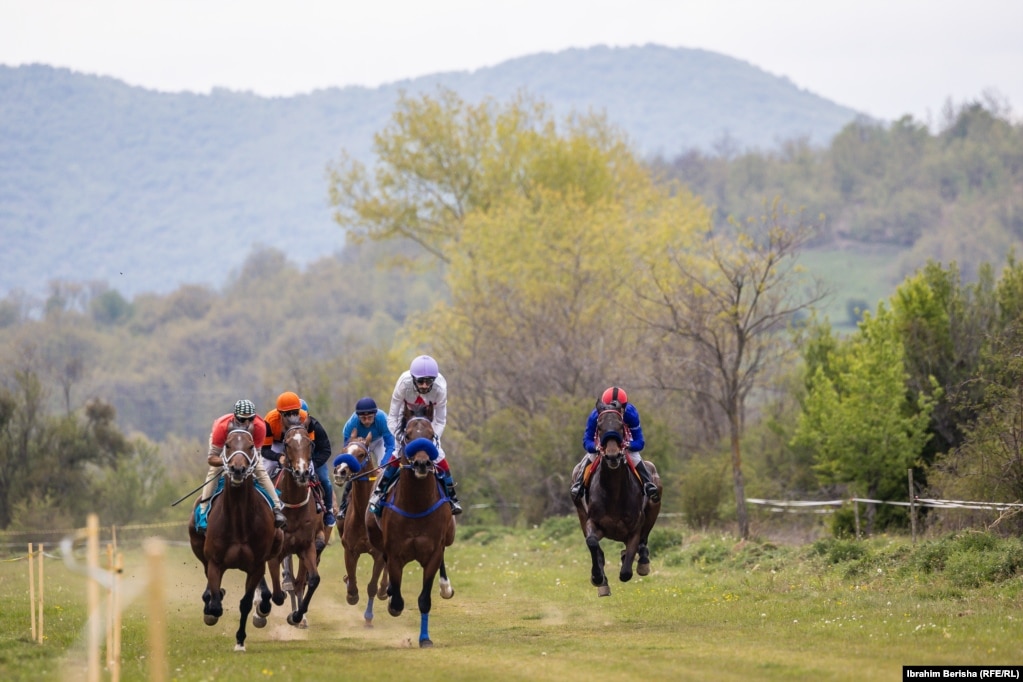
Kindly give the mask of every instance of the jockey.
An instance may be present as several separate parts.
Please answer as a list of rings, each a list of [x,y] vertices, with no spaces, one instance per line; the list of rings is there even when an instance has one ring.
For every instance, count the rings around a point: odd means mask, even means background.
[[[347,443],[352,436],[363,438],[371,436],[369,451],[371,459],[370,467],[374,468],[380,464],[385,464],[391,460],[395,446],[394,436],[388,428],[386,412],[378,408],[372,397],[363,397],[357,401],[354,412],[343,427],[343,442]],[[339,519],[344,520],[349,502],[349,497],[352,483],[349,479],[344,488],[340,504]]]
[[[419,355],[411,363],[410,368],[399,376],[392,394],[387,420],[388,427],[397,440],[402,441],[405,427],[404,416],[406,408],[413,410],[425,406],[432,406],[433,411],[432,422],[438,455],[435,461],[438,471],[438,476],[443,482],[454,515],[462,514],[462,510],[455,493],[455,486],[445,454],[440,444],[440,438],[446,425],[447,399],[446,379],[441,375],[436,361],[428,355]],[[369,510],[379,516],[382,510],[381,503],[383,497],[398,476],[400,463],[399,458],[392,457],[370,499]]]
[[[644,492],[651,501],[657,503],[660,499],[660,495],[642,459],[640,452],[645,444],[638,410],[633,404],[629,403],[626,392],[622,388],[611,386],[604,391],[588,418],[583,438],[583,445],[586,452],[582,460],[585,464],[580,469],[580,473],[572,483],[571,494],[574,500],[578,500],[584,493],[583,477],[587,467],[593,460],[593,456],[604,449],[595,441],[597,418],[601,410],[612,409],[618,411],[622,416],[630,437],[629,442],[625,444],[629,458],[643,484]]]
[[[314,445],[312,456],[312,464],[323,489],[324,523],[331,528],[336,522],[333,512],[333,489],[330,482],[328,461],[331,457],[331,444],[325,429],[319,421],[310,415],[304,402],[296,393],[288,391],[278,395],[275,409],[267,413],[265,420],[267,425],[265,438],[262,444],[262,457],[278,466],[284,451],[283,435],[291,426],[304,426]]]
[[[256,414],[254,402],[243,399],[236,401],[233,412],[223,416],[214,421],[209,439],[208,458],[221,457],[223,452],[228,433],[232,430],[243,429],[252,434],[254,443],[260,443],[264,440],[267,428],[263,419]],[[215,466],[211,464],[207,476],[207,480],[200,496],[196,526],[197,533],[205,534],[211,497],[216,490],[217,482],[222,472],[222,466]],[[276,527],[285,528],[287,523],[282,511],[282,506],[275,489],[263,465],[262,457],[257,457],[254,475],[256,480],[272,500]]]

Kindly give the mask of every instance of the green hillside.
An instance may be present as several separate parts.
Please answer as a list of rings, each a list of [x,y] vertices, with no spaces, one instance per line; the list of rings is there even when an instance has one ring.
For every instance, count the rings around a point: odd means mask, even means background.
[[[344,242],[328,208],[325,170],[343,151],[369,162],[373,135],[386,123],[401,92],[413,94],[449,87],[471,102],[487,96],[505,102],[524,89],[548,103],[561,117],[573,112],[602,111],[627,134],[640,154],[672,157],[689,149],[709,150],[725,136],[738,148],[773,148],[782,140],[801,136],[823,146],[857,114],[741,61],[711,52],[650,46],[630,48],[597,47],[524,57],[476,71],[438,74],[369,89],[358,87],[325,90],[289,98],[269,98],[219,89],[205,95],[156,93],[117,81],[38,65],[0,68],[0,226],[6,248],[0,254],[0,295],[18,289],[41,295],[50,280],[105,283],[129,298],[141,292],[168,293],[184,283],[220,287],[257,244],[281,249],[302,266],[336,251]]]

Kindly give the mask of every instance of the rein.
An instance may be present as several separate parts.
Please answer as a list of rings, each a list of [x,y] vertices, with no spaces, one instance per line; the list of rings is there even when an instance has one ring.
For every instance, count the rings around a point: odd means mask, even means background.
[[[403,517],[411,519],[417,519],[424,518],[430,515],[450,500],[448,499],[439,480],[435,482],[440,496],[436,502],[424,511],[415,513],[408,512],[396,506],[393,501],[397,493],[397,490],[393,490],[386,501],[384,501],[383,506],[392,510],[396,513]],[[411,465],[402,465],[403,468],[412,468]]]

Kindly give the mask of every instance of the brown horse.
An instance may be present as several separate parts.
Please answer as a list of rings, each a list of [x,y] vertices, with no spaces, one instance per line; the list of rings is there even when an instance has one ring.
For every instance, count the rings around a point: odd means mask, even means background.
[[[598,596],[610,596],[610,589],[604,569],[605,558],[599,542],[604,538],[624,543],[619,579],[625,583],[633,577],[633,562],[638,554],[637,573],[642,576],[649,574],[649,562],[648,537],[660,511],[660,502],[651,502],[644,494],[643,487],[638,475],[628,461],[625,441],[627,437],[623,417],[617,410],[601,405],[598,414],[595,440],[601,449],[592,466],[586,495],[574,501],[585,539],[592,558],[591,583],[598,588]],[[649,460],[644,463],[660,492],[661,484],[656,468]],[[577,465],[573,475],[578,475],[582,462]]]
[[[291,583],[292,612],[287,617],[288,624],[302,628],[307,627],[306,615],[312,598],[320,582],[318,567],[320,555],[326,544],[322,513],[318,512],[313,492],[316,477],[312,460],[313,444],[304,426],[292,426],[284,433],[284,466],[276,481],[287,524],[280,552],[269,560],[269,566],[274,585],[273,602],[283,603],[284,596],[278,587],[282,561],[290,566],[291,556],[297,556],[299,568]],[[284,587],[290,586],[286,579]]]
[[[405,608],[401,588],[404,566],[413,561],[418,562],[423,569],[422,589],[417,600],[420,613],[420,647],[433,647],[428,631],[429,613],[432,605],[431,592],[436,573],[441,572],[440,593],[443,598],[451,598],[454,592],[447,578],[444,563],[444,550],[454,542],[455,525],[448,499],[436,474],[434,462],[439,453],[433,442],[432,422],[425,416],[414,415],[407,422],[403,436],[404,444],[395,456],[400,458],[401,470],[397,481],[386,499],[379,519],[367,509],[365,516],[370,543],[384,554],[388,573],[388,612],[393,616],[399,616]]]
[[[207,580],[207,587],[203,594],[205,624],[214,625],[223,614],[222,600],[225,592],[221,587],[224,571],[237,568],[246,574],[244,594],[240,602],[240,624],[236,634],[235,651],[245,651],[245,621],[252,609],[255,591],[263,578],[268,560],[279,551],[283,540],[282,531],[275,529],[273,513],[263,495],[258,492],[251,478],[260,455],[249,432],[236,428],[227,435],[223,457],[210,457],[210,465],[223,465],[225,482],[223,492],[211,506],[208,516],[208,527],[204,536],[195,531],[195,514],[189,524],[190,543],[194,554],[202,562]]]
[[[351,480],[349,510],[339,531],[345,552],[345,564],[347,573],[344,578],[347,589],[347,602],[352,605],[358,604],[360,596],[357,578],[357,564],[362,554],[369,554],[373,560],[371,575],[367,586],[368,602],[364,615],[367,627],[372,626],[374,601],[378,594],[382,600],[386,598],[387,576],[383,571],[385,565],[382,553],[371,545],[367,534],[365,513],[376,479],[369,448],[372,435],[365,438],[353,437],[345,445],[342,452],[334,459],[333,481],[340,490]]]

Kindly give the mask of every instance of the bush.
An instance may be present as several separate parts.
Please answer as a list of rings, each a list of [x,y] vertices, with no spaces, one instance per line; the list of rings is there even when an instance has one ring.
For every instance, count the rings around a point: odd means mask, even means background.
[[[829,564],[836,564],[860,559],[867,553],[863,544],[854,540],[832,538],[819,540],[813,543],[810,550],[811,555],[823,557]]]
[[[696,529],[706,528],[719,519],[719,511],[725,492],[724,468],[720,464],[712,462],[692,462],[683,477],[680,494],[681,509],[689,525]]]
[[[683,540],[683,534],[681,530],[670,528],[660,529],[655,527],[651,532],[648,541],[648,549],[652,555],[659,555],[682,546]]]

